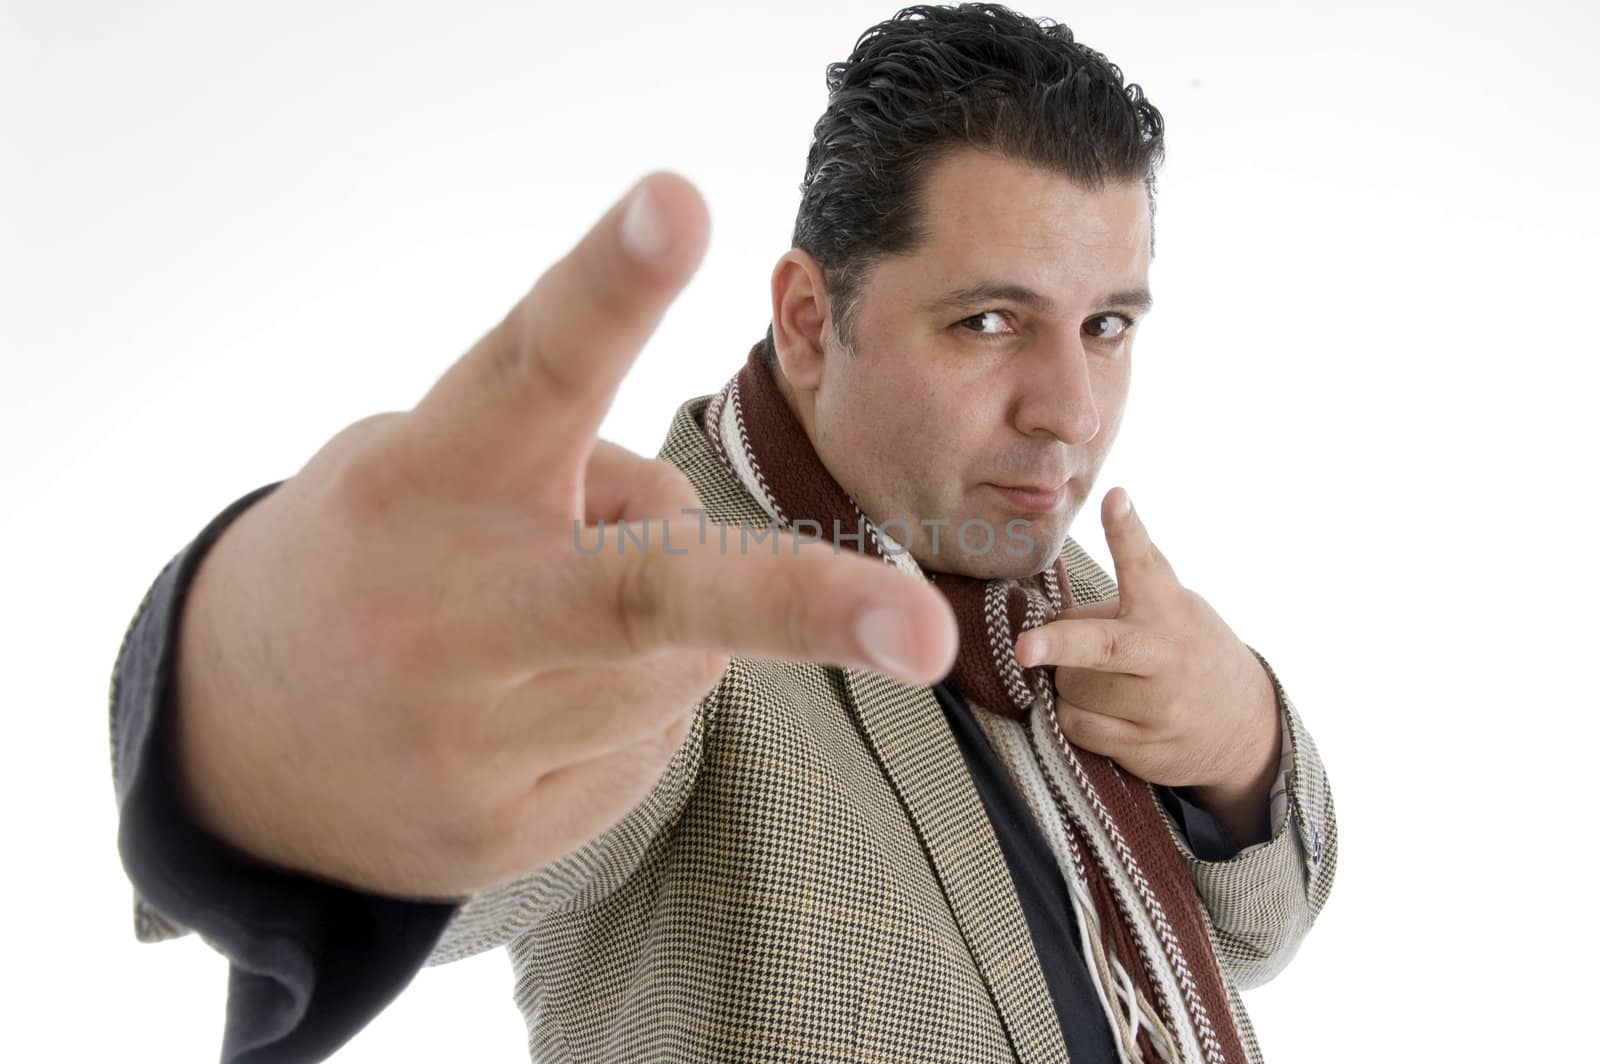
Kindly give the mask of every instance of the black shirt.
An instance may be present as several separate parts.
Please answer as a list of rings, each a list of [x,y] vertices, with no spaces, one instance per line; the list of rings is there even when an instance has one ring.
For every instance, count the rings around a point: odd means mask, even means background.
[[[1071,1059],[1077,1064],[1116,1064],[1114,1035],[1096,994],[1062,874],[1043,834],[960,693],[946,683],[933,687],[989,817],[1006,861],[1052,997]],[[1197,855],[1211,860],[1227,859],[1239,850],[1223,824],[1172,789],[1157,786],[1156,792]]]

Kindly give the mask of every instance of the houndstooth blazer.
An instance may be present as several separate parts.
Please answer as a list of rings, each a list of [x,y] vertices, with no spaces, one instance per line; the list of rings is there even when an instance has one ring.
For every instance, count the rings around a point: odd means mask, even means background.
[[[653,791],[621,821],[581,849],[521,880],[471,898],[453,919],[428,962],[434,965],[506,945],[534,1061],[758,1060],[1032,1062],[1068,1060],[1062,1032],[999,844],[934,694],[867,671],[737,658],[697,708],[691,730]],[[1330,892],[1337,840],[1333,803],[1316,749],[1274,674],[1291,750],[1289,813],[1276,836],[1220,863],[1197,859],[1174,830],[1206,913],[1251,1061],[1261,1055],[1237,991],[1266,982],[1288,962]],[[721,464],[699,426],[707,395],[680,406],[660,455],[690,477],[712,522],[766,526],[766,514]],[[1114,581],[1069,537],[1064,548],[1074,602],[1095,601],[1116,594]]]

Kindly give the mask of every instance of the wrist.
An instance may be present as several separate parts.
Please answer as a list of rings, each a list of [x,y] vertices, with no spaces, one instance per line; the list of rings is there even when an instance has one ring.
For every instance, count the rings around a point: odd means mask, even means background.
[[[183,598],[171,649],[171,667],[164,707],[163,743],[177,803],[197,828],[249,859],[275,864],[281,861],[282,849],[272,832],[274,817],[261,815],[265,804],[254,799],[263,765],[284,759],[271,757],[273,714],[253,707],[248,699],[258,686],[235,677],[246,640],[238,637],[241,625],[239,605],[248,593],[235,578],[241,567],[233,563],[242,539],[247,538],[267,500],[239,516],[210,547],[196,569]]]
[[[1264,722],[1261,728],[1250,733],[1251,741],[1231,770],[1214,782],[1189,788],[1192,800],[1224,822],[1242,847],[1271,838],[1270,807],[1271,790],[1278,773],[1281,757],[1281,724],[1275,696],[1268,681],[1266,703],[1271,708],[1259,718]]]

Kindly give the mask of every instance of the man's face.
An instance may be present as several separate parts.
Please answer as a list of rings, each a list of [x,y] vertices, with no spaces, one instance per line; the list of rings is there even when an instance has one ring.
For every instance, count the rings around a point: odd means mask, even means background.
[[[944,158],[928,175],[923,207],[929,238],[916,253],[883,260],[869,273],[853,323],[853,355],[840,349],[828,328],[818,386],[802,405],[820,457],[865,513],[901,542],[924,567],[982,577],[1028,575],[1052,564],[1074,515],[1088,495],[1120,425],[1131,374],[1134,322],[1147,310],[1150,221],[1145,189],[1137,180],[1091,192],[1056,173],[986,153],[964,150]]]

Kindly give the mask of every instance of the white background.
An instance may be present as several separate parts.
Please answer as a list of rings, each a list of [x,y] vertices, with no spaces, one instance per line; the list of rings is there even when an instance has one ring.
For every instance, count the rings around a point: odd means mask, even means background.
[[[1126,424],[1076,537],[1109,566],[1096,506],[1104,489],[1124,483],[1181,577],[1273,662],[1314,732],[1336,785],[1342,850],[1333,901],[1287,972],[1246,999],[1272,1061],[1533,1059],[1588,1040],[1595,817],[1584,775],[1594,755],[1592,440],[1597,142],[1594,6],[1574,3],[1102,3],[1025,8],[1067,22],[1147,89],[1171,129],[1157,212],[1156,311],[1143,330]],[[714,216],[709,257],[622,389],[605,434],[653,455],[680,400],[718,387],[766,327],[770,267],[788,244],[811,127],[826,102],[822,70],[892,5],[438,4],[5,2],[0,15],[0,453],[0,533],[9,595],[0,619],[5,681],[6,1006],[0,1053],[10,1059],[214,1060],[222,1026],[226,964],[198,941],[138,946],[116,850],[106,731],[107,681],[123,629],[156,570],[230,500],[293,471],[335,430],[368,412],[406,408],[644,171],[670,167],[699,184]],[[498,953],[425,973],[338,1057],[339,1061],[526,1059],[507,961]]]

